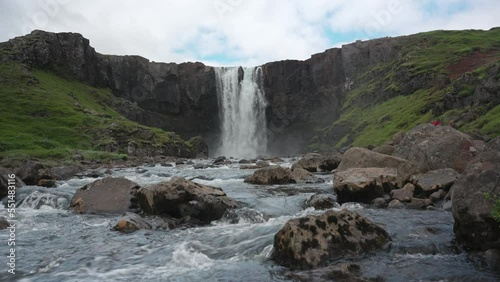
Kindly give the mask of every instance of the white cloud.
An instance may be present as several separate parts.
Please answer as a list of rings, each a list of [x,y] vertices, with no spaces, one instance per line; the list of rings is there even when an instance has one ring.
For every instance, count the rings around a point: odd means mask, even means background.
[[[306,59],[312,54],[337,45],[346,38],[331,36],[356,34],[356,38],[365,39],[381,35],[393,36],[437,29],[487,29],[500,25],[500,0],[444,0],[440,1],[422,0],[352,0],[348,1],[314,0],[307,1],[291,0],[268,1],[264,0],[198,0],[167,1],[153,0],[140,2],[136,1],[60,0],[16,1],[0,0],[0,42],[22,34],[33,28],[59,32],[64,31],[80,32],[89,39],[98,52],[112,54],[132,54],[141,55],[155,61],[176,62],[193,61],[205,58],[203,62],[220,65],[229,60],[234,64],[257,65],[270,61],[286,59]],[[390,6],[391,1],[400,5]]]

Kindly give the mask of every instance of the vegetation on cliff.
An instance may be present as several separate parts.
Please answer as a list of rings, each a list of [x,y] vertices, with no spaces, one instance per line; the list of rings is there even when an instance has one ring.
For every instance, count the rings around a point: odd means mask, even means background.
[[[389,140],[396,132],[409,130],[420,123],[438,120],[445,124],[452,121],[459,130],[467,132],[475,132],[487,138],[492,138],[500,135],[500,98],[497,93],[500,89],[500,27],[487,31],[435,31],[398,38],[394,47],[399,50],[394,58],[388,62],[372,64],[364,69],[359,69],[355,77],[348,78],[344,102],[338,119],[325,128],[318,128],[314,137],[311,141],[310,149],[319,150],[328,150],[334,147],[377,145]]]
[[[174,133],[140,125],[127,119],[113,109],[112,104],[126,102],[112,95],[109,89],[94,87],[71,78],[63,78],[51,72],[31,68],[26,65],[10,61],[5,61],[0,64],[0,133],[0,157],[3,165],[14,165],[20,160],[35,158],[51,161],[72,161],[72,156],[77,153],[85,159],[107,160],[126,157],[128,155],[140,156],[158,154],[177,156],[186,156],[195,155],[193,144],[196,140],[186,142]]]

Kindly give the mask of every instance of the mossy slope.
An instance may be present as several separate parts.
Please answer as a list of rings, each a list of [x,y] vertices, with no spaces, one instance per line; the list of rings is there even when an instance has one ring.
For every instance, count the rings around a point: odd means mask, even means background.
[[[2,62],[0,66],[0,158],[5,162],[34,158],[57,161],[70,160],[72,155],[77,152],[89,159],[109,159],[126,157],[130,146],[137,147],[141,154],[193,155],[191,142],[185,142],[176,134],[140,125],[125,118],[114,110],[111,106],[116,99],[109,89],[96,88],[76,80],[61,77],[49,72],[30,68],[23,64],[12,62]]]
[[[350,145],[358,146],[377,145],[386,142],[397,132],[409,130],[418,124],[438,119],[447,124],[451,119],[459,129],[467,132],[474,131],[490,139],[500,135],[500,110],[499,105],[500,73],[500,27],[487,31],[435,31],[400,38],[398,56],[389,62],[371,65],[359,71],[357,76],[353,78],[351,88],[347,90],[339,119],[326,128],[318,128],[309,148],[311,150],[329,150]]]

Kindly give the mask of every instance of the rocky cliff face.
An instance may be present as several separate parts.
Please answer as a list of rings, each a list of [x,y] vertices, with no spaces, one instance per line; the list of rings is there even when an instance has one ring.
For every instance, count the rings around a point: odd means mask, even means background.
[[[5,55],[17,61],[33,66],[51,70],[62,76],[68,76],[75,77],[94,86],[109,87],[116,96],[124,98],[134,103],[117,105],[117,109],[128,118],[146,125],[158,127],[169,131],[173,131],[184,137],[190,137],[201,134],[207,136],[218,128],[218,105],[216,97],[215,74],[213,68],[205,66],[201,63],[168,64],[151,62],[144,58],[137,56],[114,56],[98,54],[89,44],[89,40],[77,33],[51,33],[40,31],[35,31],[26,36],[16,38],[1,44],[2,49],[7,50]]]
[[[264,77],[264,88],[269,105],[267,111],[269,152],[275,154],[293,154],[303,151],[310,143],[316,143],[318,149],[335,145],[339,147],[351,144],[362,145],[367,142],[380,143],[394,134],[394,131],[413,127],[429,111],[427,118],[457,114],[469,119],[463,125],[485,115],[499,103],[494,93],[499,88],[498,64],[484,71],[467,78],[465,73],[498,61],[500,41],[494,39],[500,30],[494,29],[488,32],[476,31],[450,32],[434,32],[403,37],[377,39],[364,42],[360,41],[314,55],[310,59],[303,61],[290,60],[268,63],[262,66]],[[219,131],[219,112],[214,68],[198,63],[155,63],[138,56],[112,56],[98,54],[82,35],[71,33],[49,33],[41,31],[36,31],[0,44],[0,60],[13,59],[36,67],[50,69],[63,76],[68,75],[97,86],[110,87],[115,95],[131,102],[115,105],[118,111],[133,121],[175,132],[184,137],[202,135],[209,144],[217,142]],[[396,109],[396,113],[386,112],[398,106],[412,105],[407,112]],[[462,110],[472,103],[474,107],[466,112]],[[460,64],[460,58],[473,62]],[[473,54],[479,54],[479,64]],[[396,105],[389,109],[384,109],[392,104]]]
[[[271,136],[269,146],[270,151],[277,154],[293,154],[302,151],[311,140],[315,128],[324,126],[339,118],[343,103],[357,73],[371,65],[380,64],[394,59],[398,54],[400,47],[394,38],[384,38],[365,42],[359,41],[355,43],[327,50],[322,53],[316,54],[306,61],[285,61],[268,63],[263,66],[265,77],[264,83],[266,96],[270,104],[267,112],[269,136]]]

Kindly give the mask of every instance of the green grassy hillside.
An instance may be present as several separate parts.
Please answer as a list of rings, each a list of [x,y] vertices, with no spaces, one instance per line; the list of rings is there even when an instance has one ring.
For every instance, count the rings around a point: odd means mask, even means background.
[[[110,106],[117,98],[112,95],[110,89],[99,89],[75,80],[65,79],[48,72],[36,69],[32,70],[22,64],[11,62],[0,63],[0,156],[3,165],[10,165],[18,161],[35,158],[56,162],[71,161],[71,156],[75,153],[81,153],[87,160],[96,159],[104,160],[126,157],[127,147],[131,142],[142,148],[154,149],[165,152],[172,148],[186,150],[190,149],[191,144],[184,141],[177,135],[154,128],[146,127],[130,121],[118,113]]]
[[[398,42],[400,50],[398,56],[391,61],[380,64],[371,65],[359,71],[346,95],[340,118],[327,127],[317,129],[315,137],[311,141],[310,150],[328,150],[350,145],[361,146],[382,144],[398,132],[408,130],[419,124],[438,119],[447,124],[452,119],[458,129],[466,132],[475,131],[487,138],[492,138],[500,135],[500,107],[499,103],[500,75],[500,27],[489,31],[438,31],[419,34],[401,38]]]

